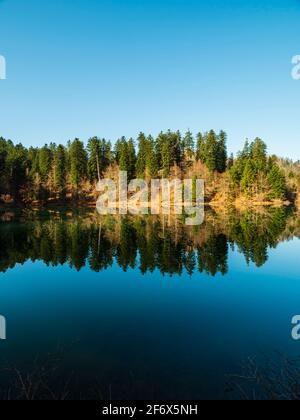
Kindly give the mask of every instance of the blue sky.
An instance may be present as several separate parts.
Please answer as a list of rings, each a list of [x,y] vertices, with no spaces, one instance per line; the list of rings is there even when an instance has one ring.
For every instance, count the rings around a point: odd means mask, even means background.
[[[1,0],[0,5],[0,55],[5,56],[7,63],[7,80],[0,82],[0,135],[28,145],[38,145],[52,141],[65,143],[69,139],[79,137],[85,141],[91,136],[96,135],[114,139],[122,135],[135,137],[139,131],[156,134],[161,130],[173,129],[203,131],[213,128],[227,130],[229,137],[229,149],[235,152],[241,148],[245,139],[260,136],[269,144],[269,152],[300,159],[300,82],[291,79],[292,57],[300,53],[300,1],[296,0],[139,0]]]

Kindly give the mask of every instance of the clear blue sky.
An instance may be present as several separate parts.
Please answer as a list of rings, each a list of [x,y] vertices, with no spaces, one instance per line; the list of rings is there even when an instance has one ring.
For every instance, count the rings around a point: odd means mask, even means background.
[[[234,152],[240,149],[245,139],[260,136],[269,144],[269,152],[300,159],[300,82],[291,78],[292,56],[300,53],[300,0],[65,0],[1,0],[0,5],[0,55],[5,55],[7,62],[7,80],[0,82],[0,135],[28,145],[39,145],[52,141],[65,143],[68,139],[79,137],[85,141],[91,136],[96,135],[114,139],[122,135],[135,137],[139,131],[156,134],[161,130],[173,129],[203,131],[213,128],[226,130],[229,135],[229,147]]]

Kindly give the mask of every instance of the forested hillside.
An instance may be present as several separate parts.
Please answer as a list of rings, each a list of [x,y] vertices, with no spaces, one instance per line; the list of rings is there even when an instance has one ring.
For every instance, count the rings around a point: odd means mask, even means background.
[[[136,140],[123,137],[115,142],[113,147],[110,141],[96,137],[90,139],[86,145],[78,139],[69,142],[65,145],[47,144],[40,148],[26,148],[21,144],[15,144],[10,140],[0,139],[0,195],[2,204],[44,204],[78,200],[93,202],[97,196],[95,186],[99,178],[108,177],[116,179],[119,170],[128,171],[128,179],[139,178],[149,179],[156,177],[181,178],[188,177],[206,179],[206,198],[208,202],[221,203],[232,203],[239,200],[256,202],[285,201],[296,201],[300,184],[300,164],[268,155],[266,145],[259,137],[251,143],[247,142],[237,156],[229,155],[227,149],[227,136],[223,130],[218,135],[212,130],[206,134],[198,133],[195,138],[189,130],[184,136],[179,132],[161,132],[157,138],[140,133]]]

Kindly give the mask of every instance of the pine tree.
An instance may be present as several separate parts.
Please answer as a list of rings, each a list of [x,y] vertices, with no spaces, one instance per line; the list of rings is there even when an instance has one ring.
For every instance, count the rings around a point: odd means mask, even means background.
[[[251,151],[250,146],[248,141],[246,141],[244,147],[242,151],[238,153],[237,159],[235,161],[233,160],[234,163],[229,170],[230,177],[234,184],[240,185],[241,180],[247,163],[251,156],[250,157]]]
[[[56,148],[56,149],[54,153],[54,184],[57,189],[61,191],[61,190],[65,189],[66,185],[66,169],[67,171],[66,164],[66,151],[64,146],[60,145]]]
[[[136,153],[135,148],[134,141],[131,137],[131,139],[129,139],[127,147],[128,159],[128,175],[129,179],[134,179],[135,177],[136,159]]]
[[[101,154],[100,165],[103,171],[107,169],[112,162],[113,159],[112,146],[110,141],[106,141],[104,138],[102,141],[101,147],[102,146]]]
[[[218,146],[217,137],[214,131],[212,130],[208,133],[206,143],[206,151],[205,156],[206,154],[205,161],[206,165],[210,171],[211,172],[213,172],[217,170],[217,162]]]
[[[26,184],[26,179],[27,157],[27,150],[20,144],[14,145],[10,140],[7,144],[7,151],[6,160],[5,164],[8,177],[8,183],[7,183],[9,190],[12,194],[14,196],[18,198],[20,188]]]
[[[86,178],[87,174],[87,154],[84,147],[83,143],[77,138],[70,144],[70,148],[69,152],[70,156],[70,174],[71,182],[72,186],[77,189],[82,181]]]
[[[269,196],[272,199],[276,199],[281,200],[285,199],[287,191],[286,181],[284,173],[279,167],[277,163],[273,161],[271,164],[271,166],[270,170],[268,174],[268,181],[272,191],[271,192]]]
[[[125,137],[122,137],[119,141],[116,152],[117,152],[120,170],[123,171],[129,171],[129,164],[128,149],[128,145]]]
[[[190,130],[185,134],[185,135],[183,139],[183,156],[188,160],[186,161],[191,161],[194,155],[194,151],[195,145],[193,136]]]
[[[144,133],[140,133],[138,137],[138,151],[136,167],[136,171],[137,175],[139,178],[143,178],[146,169],[147,153],[148,144],[146,137]]]
[[[241,181],[241,185],[242,189],[247,195],[251,195],[256,178],[256,171],[254,166],[252,160],[249,159],[246,164]]]
[[[100,180],[101,176],[101,172],[102,168],[100,166],[102,144],[101,140],[97,137],[93,137],[88,140],[87,151],[88,149],[88,173],[90,181],[93,182]]]
[[[148,175],[152,178],[157,176],[158,172],[158,164],[156,152],[155,147],[155,142],[152,136],[147,137],[147,150],[146,163],[146,167]]]
[[[251,145],[250,152],[253,163],[257,171],[261,171],[264,172],[266,171],[267,159],[267,147],[265,143],[259,138],[256,138],[254,142]]]
[[[226,146],[227,140],[227,136],[225,132],[221,131],[218,137],[217,153],[217,157],[216,162],[217,170],[219,173],[223,173],[226,171],[227,165],[227,144]]]
[[[39,173],[41,177],[42,182],[46,183],[48,179],[51,171],[52,163],[52,154],[50,149],[47,144],[44,147],[39,150]]]
[[[163,173],[163,177],[168,177],[170,173],[171,161],[171,155],[170,146],[168,141],[165,141],[162,145],[161,153],[162,167]]]
[[[204,164],[206,160],[206,147],[205,140],[202,134],[203,133],[198,133],[197,136],[197,140],[196,155],[196,159],[202,163]]]

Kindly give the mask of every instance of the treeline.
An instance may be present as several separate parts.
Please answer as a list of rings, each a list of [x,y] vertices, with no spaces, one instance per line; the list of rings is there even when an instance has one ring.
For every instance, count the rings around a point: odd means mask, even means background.
[[[224,131],[217,133],[212,130],[205,134],[199,133],[195,138],[189,130],[184,136],[179,132],[161,132],[157,138],[140,133],[136,140],[123,137],[115,142],[114,147],[110,141],[96,137],[89,139],[87,145],[78,139],[71,141],[65,146],[52,143],[39,148],[26,148],[20,144],[15,144],[11,141],[0,137],[0,194],[3,200],[8,196],[27,202],[54,199],[64,200],[68,195],[73,198],[94,192],[96,181],[119,170],[127,171],[129,178],[141,177],[145,178],[177,176],[182,177],[187,173],[195,178],[204,176],[201,167],[206,170],[205,175],[208,182],[226,179],[232,196],[236,197],[241,194],[251,197],[261,194],[268,199],[285,199],[289,193],[285,173],[278,164],[278,158],[267,156],[267,148],[264,142],[257,138],[251,145],[247,142],[242,152],[235,158],[227,153],[227,137]]]

